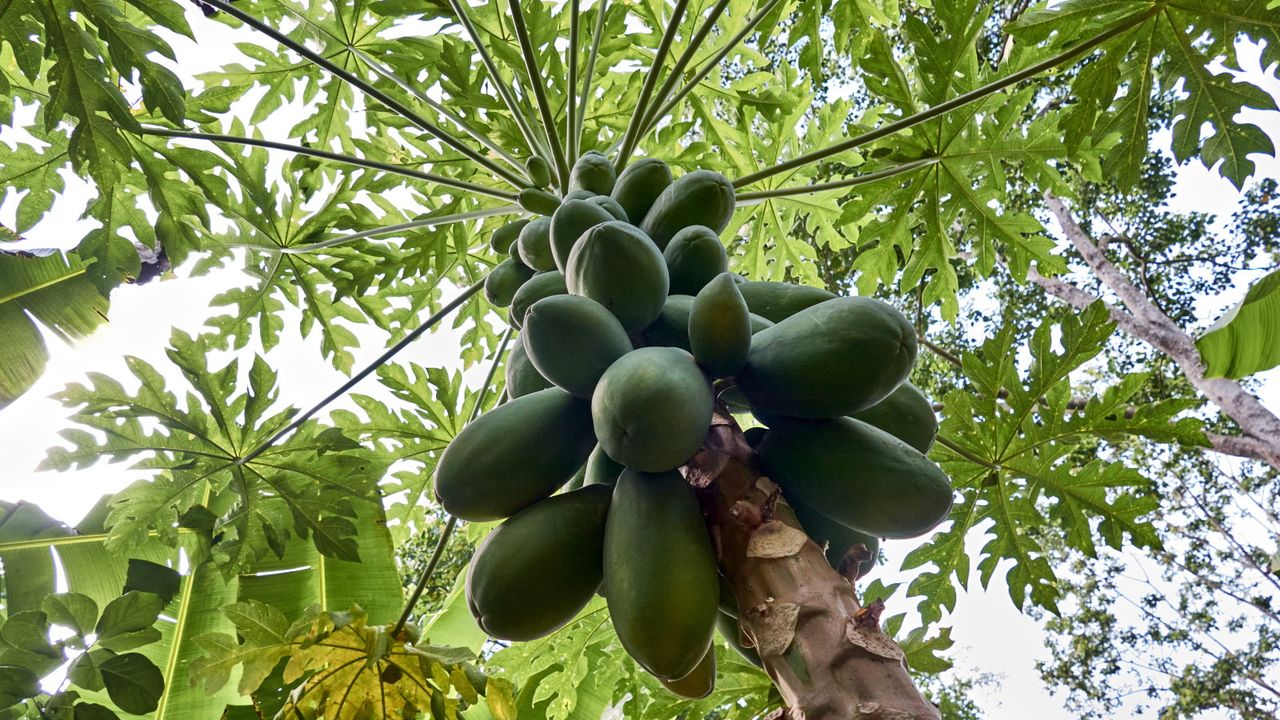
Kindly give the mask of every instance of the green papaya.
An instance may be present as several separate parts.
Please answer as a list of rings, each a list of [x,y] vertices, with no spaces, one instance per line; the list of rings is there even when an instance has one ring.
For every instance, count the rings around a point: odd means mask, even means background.
[[[728,226],[735,208],[735,195],[732,183],[725,176],[712,171],[698,170],[686,174],[677,179],[662,192],[644,218],[641,228],[660,249],[665,249],[670,240],[679,230],[692,225],[704,225],[717,235]]]
[[[518,291],[533,275],[533,271],[509,258],[497,264],[486,276],[484,284],[484,294],[489,302],[498,307],[506,307],[512,303],[514,296]]]
[[[541,375],[530,361],[521,341],[514,343],[507,360],[505,370],[506,390],[508,399],[513,399],[552,387],[552,383]]]
[[[535,187],[544,188],[550,185],[552,180],[550,167],[546,160],[539,156],[533,155],[528,158],[525,165],[528,175],[532,183]]]
[[[686,351],[691,351],[688,330],[689,318],[694,298],[689,295],[672,295],[668,296],[658,317],[642,333],[643,340],[650,345],[676,347]]]
[[[604,589],[611,619],[623,647],[643,668],[660,678],[683,678],[696,667],[710,647],[718,605],[717,561],[694,489],[675,470],[652,475],[628,469],[622,472],[614,491],[605,530],[604,559]]]
[[[541,299],[532,305],[525,314],[521,336],[525,350],[537,371],[557,386],[578,397],[589,399],[601,375],[618,359],[633,349],[628,335],[616,318],[604,307],[589,298],[571,295],[558,295]]]
[[[739,609],[737,600],[734,592],[728,580],[722,574],[719,578],[719,594],[718,607],[720,612],[731,616],[737,618],[739,614]]]
[[[556,264],[551,245],[551,229],[552,223],[550,218],[541,217],[532,221],[521,230],[516,242],[520,259],[527,266],[538,272],[556,270]]]
[[[750,322],[752,335],[753,335],[769,327],[772,327],[775,323],[761,316],[754,313],[749,313]]]
[[[518,329],[522,326],[525,313],[534,303],[546,297],[567,294],[567,289],[564,275],[557,271],[550,271],[536,274],[521,286],[514,296],[509,311],[509,322]]]
[[[660,682],[667,690],[676,695],[688,699],[700,699],[708,696],[714,688],[716,673],[715,647],[712,645],[698,664],[689,674],[679,679],[671,680],[660,678]]]
[[[926,455],[934,444],[938,428],[938,422],[931,403],[918,388],[908,382],[904,383],[877,404],[850,416],[879,428],[905,442]]]
[[[561,272],[565,270],[570,253],[577,240],[591,227],[614,219],[607,210],[588,200],[566,200],[551,218],[550,225],[550,243],[555,265]]]
[[[696,225],[681,229],[673,236],[663,252],[670,279],[670,293],[675,294],[696,295],[711,279],[728,270],[728,257],[719,236],[708,228]]]
[[[526,188],[519,191],[517,198],[518,204],[525,210],[539,215],[548,216],[552,215],[560,203],[560,198],[548,191],[538,188]]]
[[[822,548],[830,565],[847,577],[863,578],[875,569],[879,544],[879,538],[854,530],[799,502],[787,500],[805,532]]]
[[[490,243],[491,248],[496,252],[500,254],[507,254],[518,237],[520,232],[530,221],[529,219],[520,219],[506,224],[495,230],[491,236]]]
[[[585,468],[584,484],[602,484],[611,486],[616,485],[617,479],[625,467],[609,457],[598,444],[588,458]]]
[[[762,440],[767,431],[765,427],[755,426],[747,429],[743,431],[744,437],[749,446],[753,448],[757,447]]]
[[[847,417],[823,420],[776,419],[756,450],[765,471],[790,496],[808,507],[821,508],[824,515],[847,527],[879,538],[908,538],[924,534],[946,518],[952,505],[952,490],[946,475],[923,454],[895,437],[868,424]]]
[[[618,318],[629,333],[638,333],[659,316],[668,293],[668,279],[666,266],[661,254],[645,235],[633,226],[620,221],[610,221],[592,227],[578,240],[570,254],[565,273],[570,294],[588,297],[605,306]]]
[[[610,194],[615,184],[616,172],[613,162],[597,151],[588,151],[579,157],[570,170],[569,190],[587,190],[599,195],[606,195]]]
[[[713,279],[696,296],[691,307],[688,330],[690,344],[695,360],[713,377],[730,377],[739,371],[746,362],[752,341],[751,323],[747,307],[730,275],[727,271]]]
[[[442,453],[436,468],[435,491],[437,499],[448,512],[464,520],[485,521],[505,518],[549,495],[566,483],[586,460],[595,444],[589,403],[556,388],[551,388],[516,398],[482,415],[463,429]]]
[[[591,486],[547,498],[516,513],[492,531],[475,550],[466,578],[465,591],[468,606],[480,627],[492,637],[510,641],[528,641],[554,632],[574,617],[592,597],[602,581],[604,532],[612,493],[609,487]]]
[[[566,485],[562,488],[561,493],[567,492],[579,489],[585,485],[585,479],[586,465],[584,464],[573,476]]]
[[[604,209],[615,219],[620,221],[629,222],[629,218],[624,208],[610,196],[603,195],[593,197],[588,200]]]
[[[809,307],[836,297],[832,292],[816,287],[780,282],[748,281],[741,284],[739,288],[751,312],[771,321],[777,323]]]
[[[640,225],[656,200],[667,187],[671,185],[673,178],[669,167],[661,160],[654,158],[646,158],[628,165],[618,177],[611,195],[624,210],[633,224]]]
[[[737,383],[747,397],[754,412],[805,418],[831,418],[858,412],[881,401],[906,380],[917,354],[917,340],[914,328],[900,312],[888,304],[869,298],[838,298],[810,307],[753,336],[747,364],[736,376]]]
[[[589,200],[598,196],[597,194],[588,190],[577,189],[579,190],[572,190],[564,195],[564,200],[566,201],[575,199],[582,200]]]
[[[732,648],[751,664],[762,668],[763,664],[755,648],[745,646],[741,639],[741,633],[737,618],[720,611],[717,616],[716,624],[720,634],[728,646]]]
[[[592,398],[592,416],[599,442],[609,456],[629,468],[649,472],[659,472],[676,468],[693,456],[700,448],[710,426],[713,400],[709,383],[689,354],[676,348],[650,347],[632,351],[615,362],[599,380]]]

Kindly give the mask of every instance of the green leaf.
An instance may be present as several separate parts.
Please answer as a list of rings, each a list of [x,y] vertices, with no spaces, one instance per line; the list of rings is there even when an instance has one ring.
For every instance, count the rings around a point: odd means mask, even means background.
[[[57,593],[46,596],[41,603],[41,608],[45,613],[50,623],[70,628],[77,634],[83,636],[93,629],[98,618],[98,606],[91,597],[77,593]]]
[[[68,341],[86,336],[106,320],[107,300],[84,277],[85,268],[74,254],[63,255],[54,251],[16,252],[0,251],[0,408],[6,406],[28,389],[43,372],[48,356],[46,345],[32,318],[64,340]]]
[[[119,716],[112,710],[102,705],[95,703],[78,703],[74,706],[75,718],[78,720],[119,720]]]
[[[109,603],[104,609],[95,629],[100,642],[107,639],[147,630],[151,630],[164,606],[164,602],[155,594],[137,591],[129,591]]]
[[[0,664],[0,709],[6,708],[23,699],[34,697],[41,692],[39,682],[41,677],[29,668],[19,666]]]
[[[113,703],[123,710],[133,714],[145,714],[154,711],[157,707],[165,686],[165,681],[160,671],[152,661],[139,653],[128,653],[108,659],[101,665],[100,670],[106,690]]]
[[[92,691],[98,691],[105,688],[101,667],[104,662],[117,655],[109,649],[95,648],[79,655],[68,665],[67,677],[73,684],[82,689]]]
[[[164,565],[141,559],[129,559],[124,593],[135,590],[156,595],[166,606],[180,590],[181,577],[177,570]]]
[[[1250,287],[1243,300],[1225,314],[1197,340],[1197,346],[1205,363],[1207,377],[1242,378],[1280,365],[1280,270],[1276,270],[1258,280]]]

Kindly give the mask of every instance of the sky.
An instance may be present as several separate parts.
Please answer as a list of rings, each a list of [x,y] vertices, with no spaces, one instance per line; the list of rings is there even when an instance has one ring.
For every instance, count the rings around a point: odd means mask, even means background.
[[[229,286],[249,281],[234,268],[180,281],[121,287],[112,294],[111,322],[92,336],[70,346],[47,334],[51,357],[45,374],[27,394],[0,413],[0,500],[31,500],[62,521],[75,522],[105,493],[113,492],[146,475],[118,465],[101,464],[67,473],[39,472],[36,468],[48,447],[59,444],[58,430],[67,427],[68,410],[49,397],[70,382],[81,382],[88,372],[102,372],[130,385],[123,358],[136,355],[163,370],[167,364],[164,352],[172,328],[197,333],[210,313],[210,300]],[[1013,607],[999,571],[988,590],[974,586],[961,592],[953,620],[957,665],[995,673],[1000,684],[982,696],[987,718],[994,720],[1066,720],[1075,716],[1044,690],[1033,664],[1048,657],[1039,624]],[[347,378],[319,357],[316,341],[299,337],[297,322],[286,322],[281,344],[270,356],[280,373],[280,402],[305,408]],[[1181,170],[1171,210],[1228,211],[1235,206],[1237,194],[1230,184],[1194,162]],[[52,216],[28,234],[28,247],[64,247],[84,233],[85,225],[74,221],[92,193],[79,179],[64,171],[69,186]],[[209,52],[210,45],[226,48],[235,35],[221,25],[201,24],[202,51],[182,39],[173,40],[187,72],[196,73],[228,56],[222,52]],[[400,357],[422,365],[457,368],[457,332],[446,330],[426,336]],[[1280,369],[1263,374],[1263,403],[1280,413]],[[359,367],[382,351],[382,337],[364,330],[355,365]],[[1244,294],[1243,283],[1233,297],[1204,299],[1203,308],[1207,322]],[[890,568],[915,545],[909,542],[886,543]],[[1268,158],[1262,162],[1261,176],[1280,178],[1280,162]],[[1272,136],[1280,139],[1280,120],[1274,114],[1261,118]],[[12,202],[0,202],[0,222],[12,223]],[[969,539],[975,557],[983,539],[976,535]],[[356,391],[376,391],[376,381],[368,381]],[[210,361],[215,368],[230,358],[224,353]],[[1280,84],[1271,82],[1270,91],[1280,96]],[[0,141],[13,141],[14,135],[0,133]],[[280,130],[295,120],[284,116]]]

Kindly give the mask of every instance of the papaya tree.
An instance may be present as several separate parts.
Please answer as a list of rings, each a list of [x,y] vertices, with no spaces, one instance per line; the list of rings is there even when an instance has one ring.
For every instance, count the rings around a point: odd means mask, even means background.
[[[73,528],[22,502],[0,507],[4,615],[0,643],[0,711],[16,717],[596,717],[613,704],[629,717],[940,718],[911,675],[945,668],[946,616],[975,564],[983,586],[1001,572],[1016,606],[1057,614],[1062,587],[1050,558],[1107,547],[1160,550],[1160,499],[1132,447],[1210,448],[1276,466],[1280,422],[1239,379],[1280,362],[1272,272],[1200,344],[1144,293],[1091,230],[1091,186],[1138,186],[1155,130],[1171,128],[1174,159],[1202,162],[1242,189],[1273,142],[1240,112],[1276,109],[1271,95],[1230,73],[1243,44],[1261,45],[1261,68],[1280,60],[1280,21],[1270,0],[1071,0],[1062,3],[734,0],[520,2],[15,0],[0,9],[1,118],[15,140],[0,156],[10,248],[0,249],[0,403],[12,402],[40,375],[47,357],[42,331],[80,338],[102,323],[113,289],[156,275],[183,277],[236,266],[253,280],[219,294],[201,333],[175,332],[165,368],[132,358],[127,379],[95,374],[59,393],[75,423],[44,463],[49,470],[131,459],[151,476],[109,497]],[[286,321],[349,379],[302,410],[279,403],[278,347]],[[1151,374],[1124,371],[1100,387],[1087,374],[1120,329],[1173,361],[1187,384],[1155,399],[1142,396]],[[959,342],[977,287],[993,285],[1060,298],[1066,307],[1003,323],[978,343]],[[71,177],[89,185],[88,232],[57,249],[38,247]],[[461,331],[454,370],[411,363],[401,354],[446,325]],[[404,593],[395,548],[421,528],[438,527],[433,548]],[[875,579],[880,542],[911,543],[906,586]],[[1101,282],[1095,293],[1069,282],[1080,262]],[[476,548],[461,570],[448,548],[463,538]],[[373,361],[356,363],[361,342],[387,346]],[[966,540],[985,535],[978,559],[968,557]],[[431,583],[449,592],[421,603]]]

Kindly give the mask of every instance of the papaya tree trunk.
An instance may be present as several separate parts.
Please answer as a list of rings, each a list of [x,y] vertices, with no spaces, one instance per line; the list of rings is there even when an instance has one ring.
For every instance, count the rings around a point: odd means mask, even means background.
[[[688,480],[697,487],[722,567],[737,599],[742,644],[755,647],[787,706],[783,716],[790,720],[941,720],[939,710],[924,698],[908,674],[902,649],[879,628],[880,606],[862,607],[852,583],[829,565],[821,548],[808,538],[773,483],[761,471],[741,431],[730,415],[720,410],[716,415],[704,450],[683,469]]]

